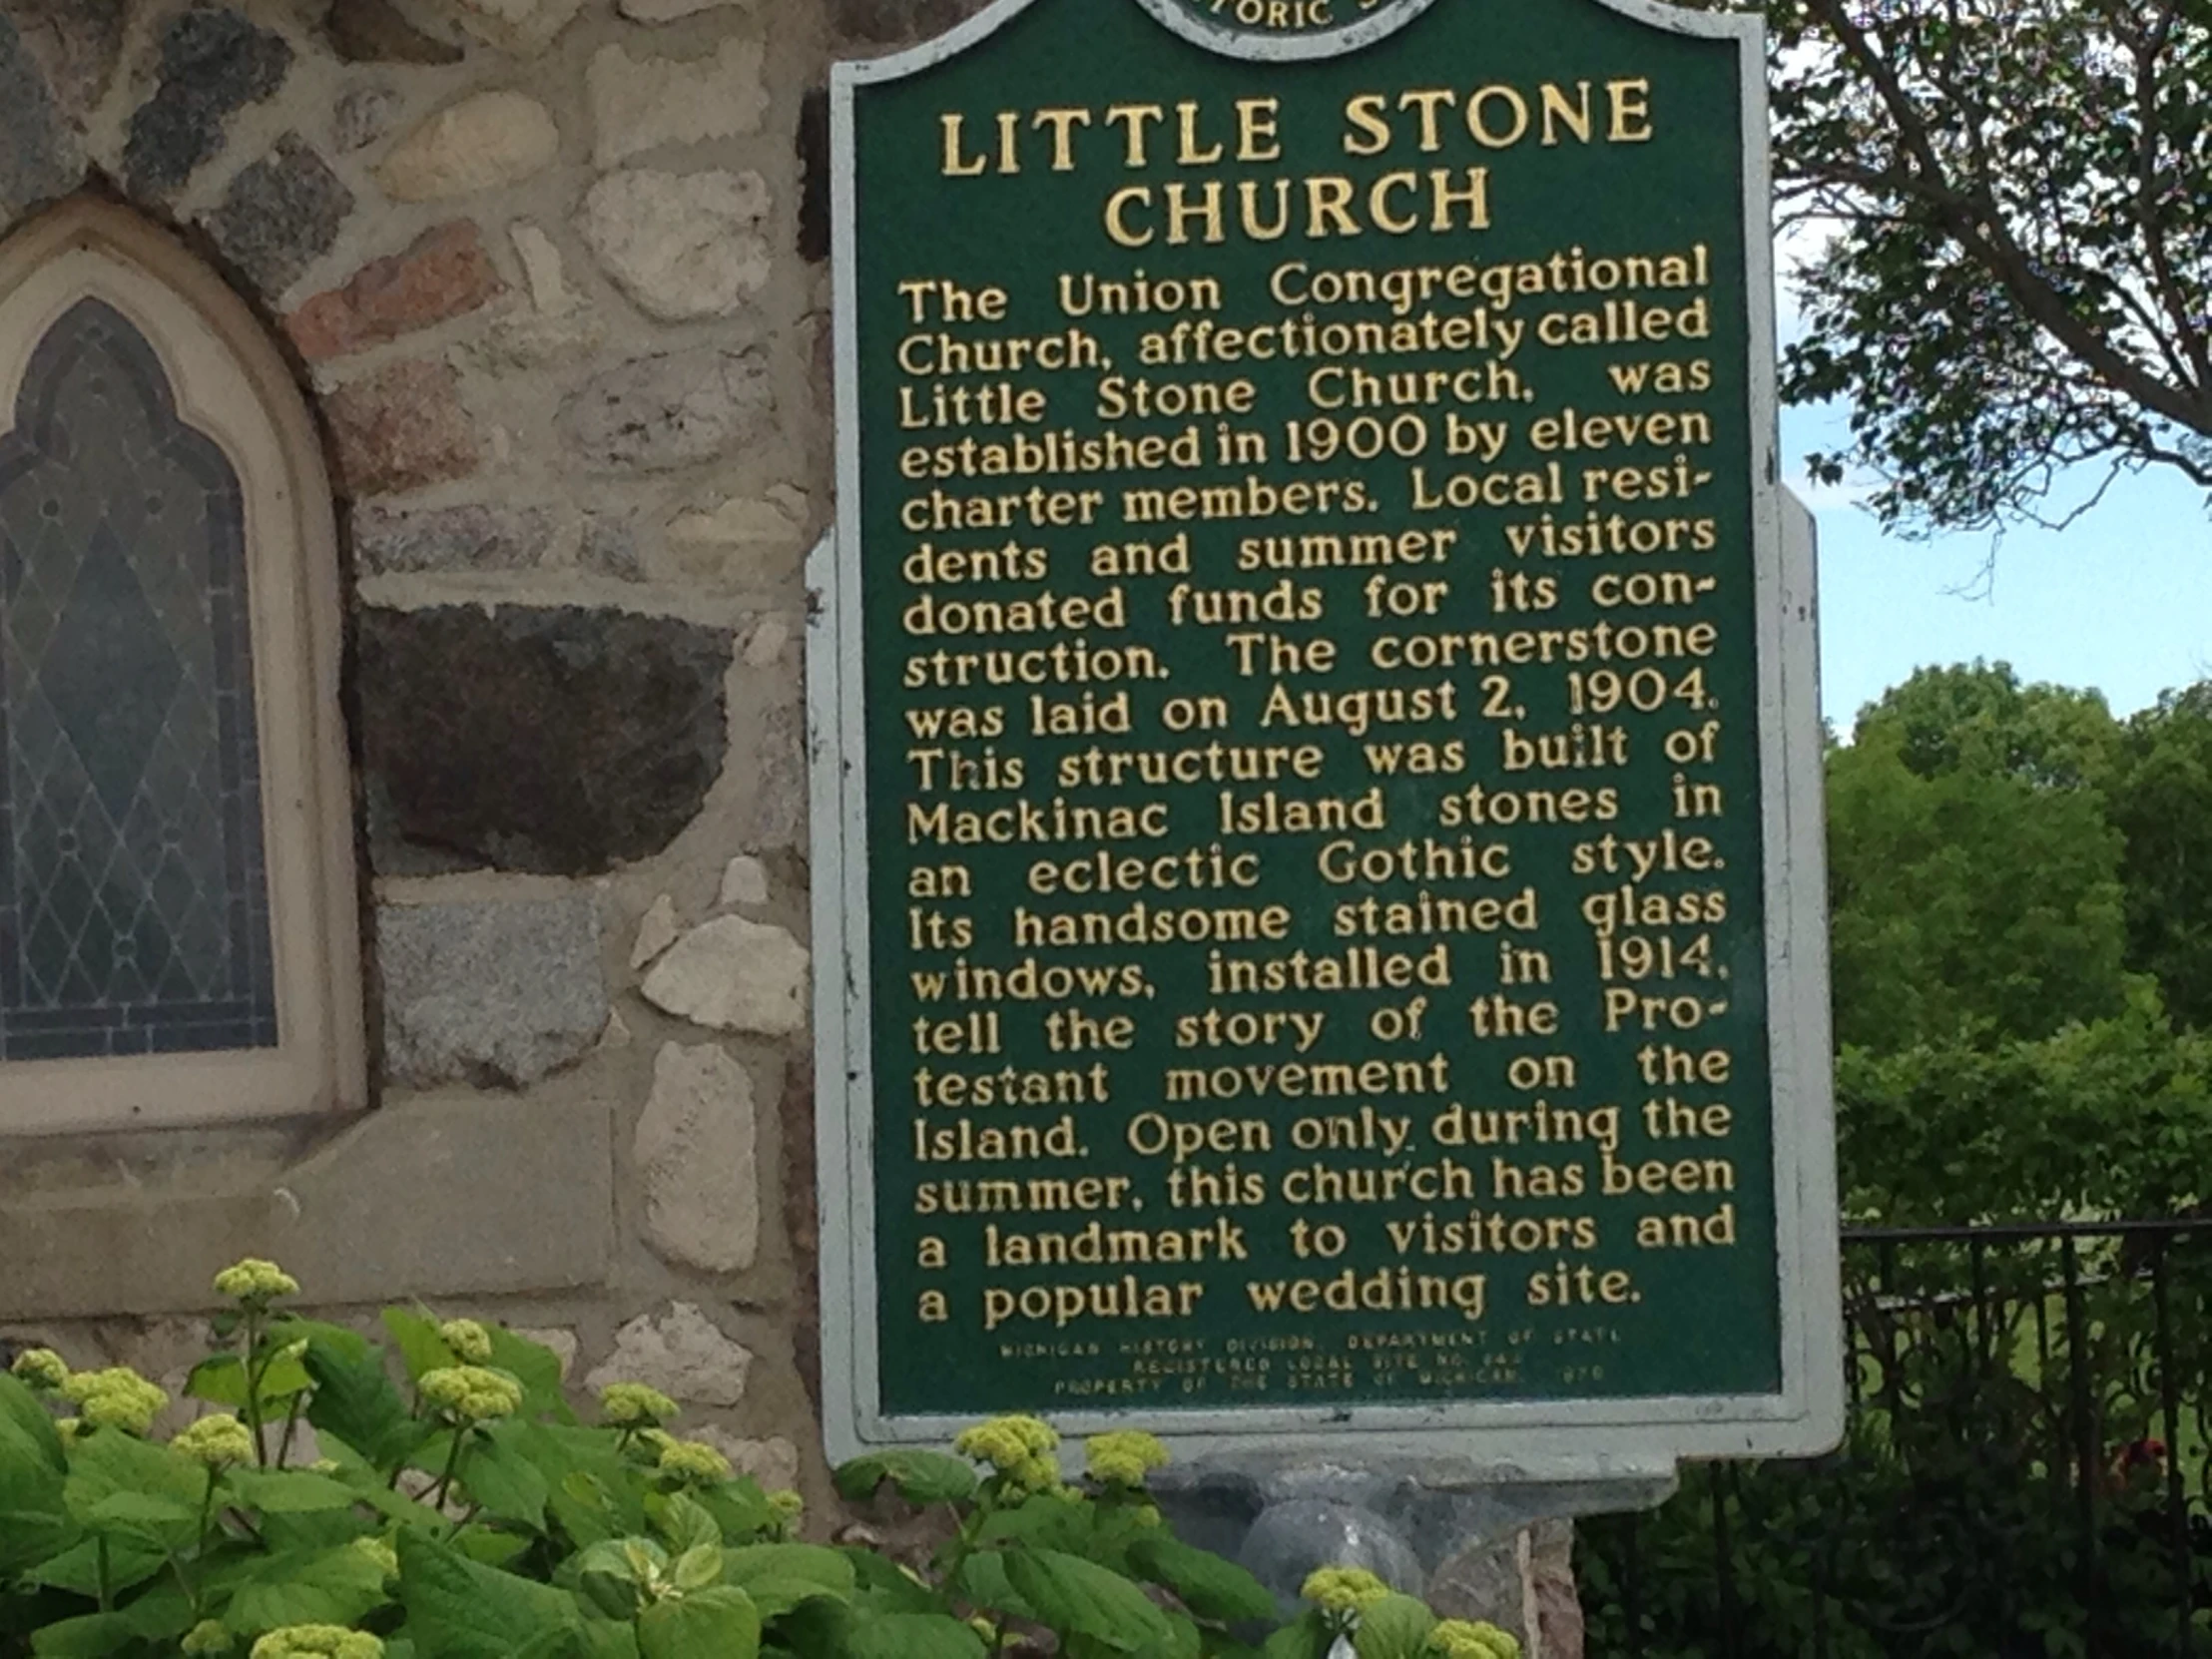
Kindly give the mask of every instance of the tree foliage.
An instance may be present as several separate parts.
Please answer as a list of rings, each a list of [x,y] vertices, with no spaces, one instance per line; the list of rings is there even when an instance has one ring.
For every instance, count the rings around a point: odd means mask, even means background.
[[[1787,349],[1783,389],[1792,401],[1849,400],[1853,439],[1846,453],[1812,457],[1816,475],[1834,481],[1856,466],[1883,479],[1872,504],[1886,524],[1910,530],[1992,527],[2040,512],[2058,469],[2088,461],[2116,471],[2169,464],[2212,489],[2212,195],[2201,187],[2212,122],[2212,0],[1768,0],[1777,194],[1782,214],[1832,234],[1797,277],[1807,333]]]

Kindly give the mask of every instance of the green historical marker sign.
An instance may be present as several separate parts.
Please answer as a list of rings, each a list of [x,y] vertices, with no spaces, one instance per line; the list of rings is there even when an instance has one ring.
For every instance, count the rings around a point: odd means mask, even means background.
[[[1347,1440],[1537,1458],[1811,1451],[1835,1438],[1841,1405],[1810,528],[1778,490],[1761,43],[1755,19],[1606,0],[1004,0],[936,44],[835,72],[839,524],[816,563],[815,726],[826,1400],[832,1451],[941,1435],[976,1413],[1025,1408],[1080,1426],[1126,1419],[1202,1442]]]

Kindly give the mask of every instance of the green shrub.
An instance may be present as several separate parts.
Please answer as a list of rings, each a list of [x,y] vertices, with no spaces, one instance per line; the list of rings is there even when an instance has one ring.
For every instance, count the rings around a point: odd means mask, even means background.
[[[602,1390],[596,1424],[579,1423],[563,1396],[557,1357],[501,1328],[397,1307],[382,1316],[398,1361],[357,1333],[279,1310],[299,1287],[274,1263],[245,1261],[217,1278],[237,1308],[216,1323],[221,1348],[193,1371],[186,1391],[213,1409],[161,1444],[149,1436],[168,1395],[128,1369],[75,1373],[48,1350],[26,1352],[0,1380],[0,1659],[133,1659],[157,1653],[286,1659],[960,1659],[1058,1652],[1074,1659],[1210,1659],[1259,1651],[1268,1659],[1325,1659],[1342,1636],[1362,1659],[1518,1659],[1517,1645],[1491,1627],[1436,1621],[1424,1606],[1347,1568],[1315,1574],[1306,1613],[1280,1628],[1273,1596],[1244,1569],[1174,1539],[1144,1484],[1167,1454],[1149,1434],[1096,1435],[1079,1485],[1063,1480],[1055,1431],[1035,1418],[1000,1417],[961,1434],[954,1455],[910,1448],[873,1454],[835,1471],[840,1493],[861,1500],[887,1484],[909,1504],[946,1507],[948,1538],[928,1561],[910,1565],[870,1548],[801,1542],[799,1494],[764,1491],[708,1445],[672,1433],[677,1404],[647,1386],[620,1382]],[[300,1464],[308,1424],[317,1458]]]

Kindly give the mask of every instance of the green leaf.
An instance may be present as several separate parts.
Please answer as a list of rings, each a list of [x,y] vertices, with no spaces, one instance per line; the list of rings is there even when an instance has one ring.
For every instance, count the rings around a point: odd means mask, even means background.
[[[60,1621],[33,1632],[30,1651],[42,1659],[99,1659],[120,1652],[142,1638],[127,1614],[112,1612],[92,1614]]]
[[[459,1479],[471,1500],[480,1505],[486,1513],[543,1531],[550,1487],[545,1474],[530,1457],[520,1437],[531,1425],[510,1419],[479,1435],[464,1454]]]
[[[869,1454],[841,1465],[833,1474],[837,1493],[853,1500],[869,1497],[883,1480],[889,1479],[902,1496],[915,1503],[962,1501],[973,1496],[978,1482],[973,1467],[964,1460],[943,1453],[909,1448],[899,1448]]]
[[[279,1626],[312,1623],[350,1625],[389,1599],[382,1567],[362,1549],[345,1545],[315,1553],[268,1556],[258,1562],[253,1577],[238,1588],[223,1616],[227,1624],[239,1635],[252,1636]]]
[[[487,1566],[506,1567],[533,1547],[534,1540],[525,1535],[496,1531],[482,1525],[472,1525],[455,1535],[451,1540],[453,1547],[474,1561]]]
[[[47,1419],[43,1432],[17,1423],[12,1408],[0,1396],[0,1581],[66,1549],[77,1530],[66,1505],[66,1481],[60,1443]],[[13,1385],[42,1420],[46,1413],[16,1381],[0,1374],[0,1385]]]
[[[185,1389],[187,1395],[207,1402],[242,1409],[248,1400],[249,1370],[237,1355],[215,1355],[197,1365],[190,1374]],[[263,1373],[260,1392],[265,1411],[274,1406],[276,1415],[290,1399],[311,1386],[311,1377],[299,1359],[277,1358],[270,1360]]]
[[[458,1551],[423,1535],[409,1532],[397,1540],[401,1566],[399,1597],[423,1659],[510,1659],[519,1653],[550,1655],[573,1651],[582,1643],[582,1616],[574,1598],[566,1592],[470,1561]]]
[[[195,1506],[156,1494],[125,1491],[113,1493],[92,1504],[83,1517],[87,1523],[95,1526],[134,1525],[151,1529],[198,1520],[198,1511]]]
[[[1036,1623],[1037,1615],[1013,1588],[1007,1576],[1005,1553],[993,1550],[974,1550],[961,1561],[953,1577],[953,1584],[962,1599],[976,1607]]]
[[[829,1599],[848,1604],[855,1594],[856,1578],[851,1561],[834,1549],[798,1543],[756,1544],[723,1552],[723,1580],[746,1590],[760,1609],[764,1620],[772,1622],[812,1599]]]
[[[940,1613],[889,1613],[858,1620],[850,1632],[846,1652],[850,1659],[982,1659],[985,1649],[977,1633],[962,1621]]]
[[[1301,1617],[1272,1634],[1262,1646],[1262,1659],[1326,1659],[1334,1641],[1331,1631],[1325,1626],[1317,1612],[1308,1609]]]
[[[1272,1620],[1278,1615],[1275,1597],[1258,1579],[1242,1567],[1208,1551],[1188,1546],[1161,1529],[1140,1538],[1129,1550],[1131,1562],[1147,1580],[1167,1586],[1195,1615],[1221,1623]]]
[[[375,1466],[388,1471],[404,1462],[428,1436],[428,1427],[415,1419],[408,1405],[386,1374],[381,1355],[350,1333],[339,1333],[351,1341],[341,1343],[310,1328],[305,1364],[315,1385],[305,1413],[314,1428],[334,1434]]]
[[[634,1619],[645,1603],[647,1592],[639,1561],[628,1541],[610,1539],[595,1543],[572,1558],[575,1588],[589,1606],[609,1618],[627,1621]]]
[[[1437,1619],[1419,1600],[1402,1594],[1393,1594],[1363,1609],[1353,1643],[1360,1659],[1415,1659]]]
[[[656,1529],[672,1550],[680,1552],[704,1545],[720,1549],[724,1540],[720,1526],[705,1507],[682,1493],[675,1493],[651,1507],[653,1521]]]
[[[759,1485],[749,1477],[741,1476],[697,1492],[694,1497],[715,1519],[726,1540],[753,1538],[777,1526],[778,1518]]]
[[[4,1440],[12,1431],[22,1437],[24,1445],[55,1471],[60,1472],[66,1468],[66,1455],[52,1416],[36,1394],[18,1379],[0,1370],[0,1440]]]
[[[145,1535],[179,1548],[190,1543],[208,1480],[207,1469],[187,1457],[111,1428],[81,1437],[74,1449],[64,1496],[71,1514],[83,1523],[111,1532]],[[150,1504],[164,1499],[171,1507],[158,1517]]]
[[[936,1592],[910,1577],[889,1559],[869,1549],[850,1547],[839,1549],[854,1571],[857,1600],[875,1614],[942,1611],[942,1600]]]
[[[101,1582],[99,1540],[87,1537],[23,1573],[23,1580],[91,1598],[99,1594]],[[119,1533],[107,1538],[107,1583],[111,1593],[119,1593],[142,1583],[167,1567],[168,1551],[161,1543],[141,1535]]]
[[[762,1622],[760,1612],[742,1590],[725,1585],[658,1602],[647,1609],[636,1623],[640,1659],[754,1659],[760,1652]]]
[[[1134,1583],[1090,1561],[1056,1550],[1026,1550],[1007,1556],[1007,1576],[1015,1592],[1035,1610],[1039,1622],[1057,1631],[1088,1636],[1121,1651],[1169,1644],[1173,1636],[1164,1613]]]
[[[688,1594],[715,1586],[721,1581],[723,1574],[723,1553],[718,1543],[703,1543],[681,1552],[672,1564],[671,1579],[677,1590]]]
[[[225,1485],[248,1508],[271,1514],[300,1514],[348,1508],[363,1498],[358,1488],[334,1478],[305,1470],[268,1470],[235,1468],[225,1476]]]
[[[1032,1495],[1015,1505],[992,1512],[977,1532],[980,1542],[1019,1540],[1032,1546],[1092,1556],[1102,1511],[1092,1503],[1067,1501],[1056,1496]]]
[[[396,1307],[387,1307],[382,1311],[381,1322],[394,1341],[410,1379],[418,1382],[427,1372],[454,1367],[461,1363],[439,1335],[439,1324],[426,1310],[412,1311]]]
[[[378,1351],[367,1338],[343,1326],[287,1315],[271,1326],[264,1339],[274,1346],[286,1347],[303,1340],[310,1344],[310,1349],[321,1349],[354,1364],[376,1357]]]
[[[510,1373],[523,1386],[524,1396],[521,1414],[530,1419],[549,1414],[562,1424],[574,1425],[576,1418],[566,1399],[560,1358],[550,1349],[520,1337],[502,1326],[486,1326],[492,1345],[491,1367]]]
[[[584,1621],[582,1648],[583,1659],[640,1659],[634,1626],[629,1620],[588,1618]],[[393,1659],[387,1642],[385,1659]]]

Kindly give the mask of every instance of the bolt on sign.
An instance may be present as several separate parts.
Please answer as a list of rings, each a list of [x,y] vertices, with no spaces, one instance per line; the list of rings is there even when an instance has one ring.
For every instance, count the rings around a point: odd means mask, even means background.
[[[1810,521],[1778,489],[1763,62],[1758,21],[1631,0],[1008,0],[904,56],[837,66],[833,85],[839,520],[815,560],[814,741],[827,1416],[832,1452],[944,1437],[978,1413],[1034,1410],[1080,1430],[1129,1420],[1197,1445],[1431,1451],[1517,1460],[1813,1452],[1839,1434],[1841,1385]]]

